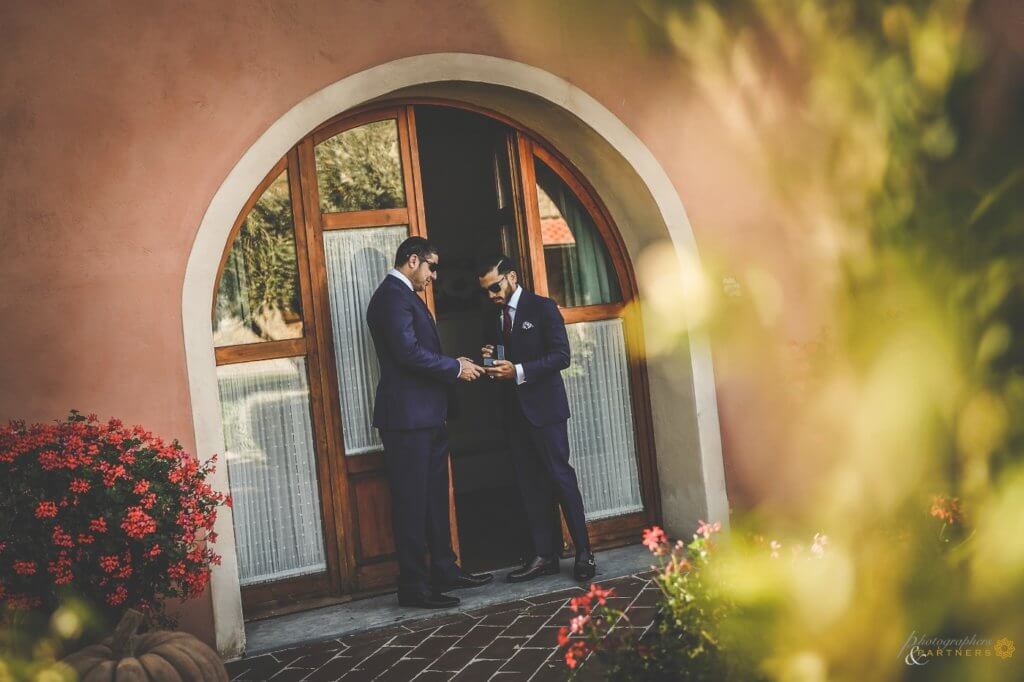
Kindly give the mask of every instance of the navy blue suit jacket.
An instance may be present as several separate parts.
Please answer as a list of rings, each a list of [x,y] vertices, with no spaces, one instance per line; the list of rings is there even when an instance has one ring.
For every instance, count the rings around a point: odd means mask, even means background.
[[[525,382],[519,385],[513,380],[507,382],[514,392],[524,416],[534,426],[545,426],[568,420],[571,415],[561,371],[569,367],[571,361],[570,348],[564,321],[556,303],[552,299],[540,296],[524,289],[520,295],[510,338],[503,340],[499,315],[495,314],[486,328],[485,338],[488,344],[504,343],[506,358],[514,364],[522,364]]]
[[[459,360],[441,355],[441,346],[435,322],[424,302],[401,280],[388,274],[376,290],[369,303],[366,318],[373,340],[381,371],[374,404],[373,426],[382,430],[396,431],[436,427],[445,423],[459,373]]]

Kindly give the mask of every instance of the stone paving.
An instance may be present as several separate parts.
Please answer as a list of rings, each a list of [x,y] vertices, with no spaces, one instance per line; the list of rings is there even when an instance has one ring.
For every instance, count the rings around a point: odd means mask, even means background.
[[[439,682],[451,680],[509,682],[530,680],[538,682],[565,679],[567,672],[562,652],[557,649],[557,631],[573,616],[567,602],[585,590],[574,588],[464,612],[407,621],[399,625],[352,634],[234,661],[227,666],[231,680],[289,682],[303,680],[310,682],[347,681],[396,681]],[[609,599],[610,605],[626,611],[633,628],[647,629],[653,621],[659,592],[650,579],[649,571],[601,582],[602,587],[615,588],[616,597]],[[581,680],[602,679],[596,668],[585,662],[577,678]]]

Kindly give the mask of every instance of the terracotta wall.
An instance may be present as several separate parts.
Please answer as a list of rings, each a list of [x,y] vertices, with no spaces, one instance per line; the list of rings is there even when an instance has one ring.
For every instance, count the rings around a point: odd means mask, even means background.
[[[0,354],[0,419],[53,420],[72,408],[120,417],[192,446],[192,427],[180,314],[183,271],[198,224],[217,187],[245,149],[275,120],[305,96],[349,74],[402,56],[443,51],[482,53],[522,61],[554,73],[585,90],[624,121],[657,156],[681,194],[702,250],[725,255],[728,269],[740,272],[751,259],[780,265],[799,258],[776,225],[716,115],[693,93],[685,67],[628,40],[633,15],[610,2],[600,15],[592,2],[550,3],[290,0],[145,3],[15,0],[0,7],[0,84],[0,177],[3,247],[0,251],[0,316],[4,331]],[[759,393],[729,374],[728,358],[719,357],[720,399],[732,501],[743,500],[743,448],[757,440]],[[181,614],[184,626],[210,640],[212,628],[207,598]],[[799,310],[803,284],[790,268],[787,306]],[[804,335],[806,322],[794,314],[778,328],[782,337]]]

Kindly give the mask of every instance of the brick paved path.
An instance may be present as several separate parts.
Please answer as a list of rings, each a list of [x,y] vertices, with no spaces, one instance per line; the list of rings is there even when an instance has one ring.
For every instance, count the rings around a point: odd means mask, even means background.
[[[287,649],[229,663],[227,667],[232,680],[289,682],[294,681],[393,681],[440,682],[449,680],[509,682],[528,680],[539,682],[564,679],[567,670],[557,646],[557,630],[573,616],[568,606],[569,599],[585,591],[575,588],[461,613],[426,618],[390,627]],[[647,573],[604,581],[600,585],[616,589],[616,597],[608,600],[613,607],[626,610],[633,627],[645,629],[652,623],[659,592]],[[584,664],[580,679],[600,680],[597,669]]]

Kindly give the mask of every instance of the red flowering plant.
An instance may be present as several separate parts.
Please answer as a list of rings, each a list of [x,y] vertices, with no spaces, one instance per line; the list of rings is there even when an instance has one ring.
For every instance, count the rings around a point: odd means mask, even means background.
[[[0,553],[0,602],[15,611],[56,608],[63,598],[74,593],[110,615],[132,607],[166,623],[162,600],[169,598],[189,599],[202,593],[209,580],[210,566],[221,561],[210,545],[217,539],[213,529],[218,507],[231,501],[205,482],[214,469],[215,457],[202,466],[175,441],[169,444],[140,426],[128,428],[115,418],[104,423],[73,410],[65,422],[29,425],[15,420],[0,428]]]
[[[654,567],[653,582],[660,591],[657,615],[650,627],[638,628],[630,622],[628,613],[610,607],[606,601],[611,592],[593,584],[589,592],[572,600],[569,607],[576,613],[568,626],[560,629],[558,639],[571,679],[577,675],[584,660],[587,666],[596,665],[607,680],[686,680],[761,679],[756,670],[733,656],[724,656],[720,626],[732,608],[707,573],[715,548],[714,535],[722,529],[720,523],[701,522],[690,544],[678,540],[673,546],[662,529],[657,526],[644,530],[643,543],[656,558],[658,565]]]

